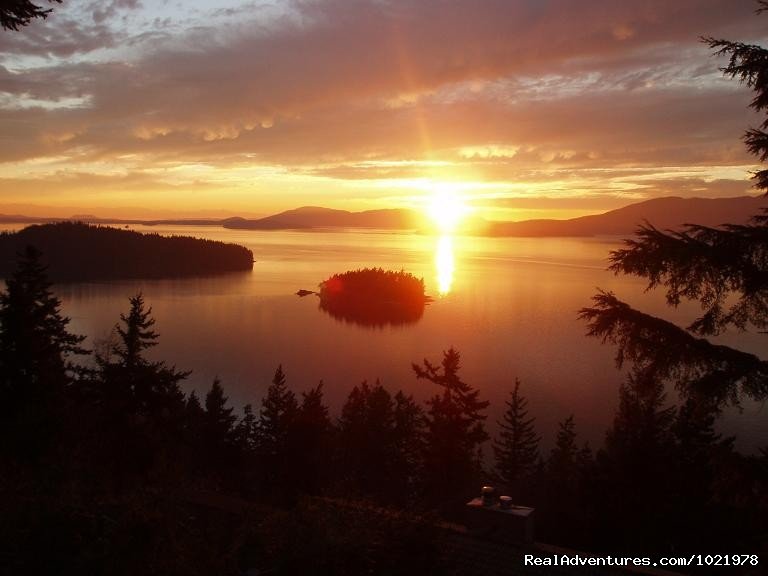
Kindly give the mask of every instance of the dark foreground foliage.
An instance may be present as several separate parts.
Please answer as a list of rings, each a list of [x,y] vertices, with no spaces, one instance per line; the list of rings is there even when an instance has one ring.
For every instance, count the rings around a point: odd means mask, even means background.
[[[361,574],[399,575],[450,574],[449,567],[443,565],[441,552],[443,533],[433,517],[417,515],[409,512],[383,509],[365,502],[324,498],[308,499],[304,498],[291,511],[282,511],[268,516],[258,529],[261,544],[269,544],[261,549],[262,561],[279,575],[310,574],[353,576]]]
[[[543,456],[520,382],[515,382],[495,447],[495,470],[484,468],[480,450],[488,437],[484,422],[488,403],[459,374],[460,355],[451,348],[439,362],[414,365],[415,376],[435,385],[435,394],[424,408],[400,390],[393,394],[380,384],[355,386],[336,418],[324,403],[322,382],[297,395],[279,366],[258,410],[246,405],[239,416],[229,404],[224,387],[216,380],[203,399],[180,388],[187,374],[143,354],[159,342],[150,309],[140,294],[130,299],[128,311],[120,316],[112,345],[101,350],[88,370],[74,360],[87,354],[81,337],[70,333],[35,250],[27,252],[0,299],[0,379],[2,399],[0,421],[0,556],[4,573],[111,574],[241,574],[254,568],[276,574],[455,574],[456,533],[438,518],[462,522],[461,508],[490,477],[519,503],[536,507],[539,541],[611,554],[691,554],[710,549],[752,554],[766,544],[768,509],[768,452],[745,457],[714,430],[718,400],[700,395],[675,407],[667,401],[661,381],[650,372],[637,372],[622,386],[615,422],[597,453],[579,442],[575,417],[561,421],[553,450]]]
[[[0,233],[0,276],[7,277],[15,267],[16,255],[30,245],[44,253],[49,277],[55,281],[78,281],[104,279],[156,278],[188,277],[251,270],[253,265],[253,253],[245,247],[209,240],[178,236],[167,237],[156,234],[146,234],[109,227],[70,222],[34,225],[15,233]]]
[[[382,326],[414,323],[422,317],[428,299],[425,294],[424,281],[404,271],[392,271],[379,268],[365,268],[334,275],[319,284],[320,308],[335,318],[345,321],[367,326]]]

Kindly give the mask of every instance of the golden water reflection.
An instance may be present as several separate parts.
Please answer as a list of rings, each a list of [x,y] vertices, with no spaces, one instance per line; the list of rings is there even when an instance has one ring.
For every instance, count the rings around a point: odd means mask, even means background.
[[[451,290],[453,282],[455,267],[453,240],[452,235],[444,234],[438,240],[435,252],[435,264],[438,292],[440,296],[447,295]]]

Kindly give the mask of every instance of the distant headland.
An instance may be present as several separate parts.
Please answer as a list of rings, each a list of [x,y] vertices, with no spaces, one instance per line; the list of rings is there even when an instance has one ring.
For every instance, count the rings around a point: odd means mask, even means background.
[[[54,281],[72,281],[120,279],[190,277],[251,270],[253,266],[253,252],[242,246],[215,241],[182,236],[169,237],[77,222],[60,222],[26,227],[17,233],[0,233],[0,276],[6,276],[15,269],[18,253],[31,245],[42,252],[49,278]]]

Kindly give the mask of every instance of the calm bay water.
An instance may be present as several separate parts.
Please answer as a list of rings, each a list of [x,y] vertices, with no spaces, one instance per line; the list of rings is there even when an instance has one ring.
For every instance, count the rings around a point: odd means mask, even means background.
[[[126,311],[129,297],[141,290],[153,310],[161,342],[151,355],[192,373],[185,385],[203,395],[215,377],[220,377],[233,405],[258,404],[278,364],[282,364],[290,386],[298,392],[324,380],[327,401],[335,414],[353,385],[378,379],[391,391],[401,388],[422,401],[437,391],[431,383],[416,380],[410,365],[425,358],[438,363],[442,352],[452,346],[462,353],[461,377],[481,390],[490,403],[489,422],[494,423],[517,376],[546,447],[552,443],[558,421],[574,413],[580,439],[599,447],[614,416],[622,375],[613,364],[615,349],[585,336],[585,325],[575,317],[580,308],[588,305],[597,287],[614,291],[621,298],[643,310],[683,324],[695,318],[696,307],[668,310],[661,293],[644,293],[640,279],[615,276],[605,270],[608,252],[621,244],[618,239],[453,238],[365,231],[304,232],[292,231],[238,231],[209,227],[134,227],[139,231],[197,236],[242,244],[253,250],[256,261],[252,272],[216,277],[175,280],[102,282],[55,286],[73,331],[87,335],[90,348],[108,339],[120,313]],[[333,273],[368,266],[405,270],[425,279],[428,293],[434,297],[420,321],[412,325],[369,328],[338,321],[319,310],[316,296],[295,297],[296,289],[312,289]],[[739,448],[749,451],[768,443],[768,407],[747,402],[742,412],[728,410],[720,423],[724,432],[737,435]],[[764,336],[734,333],[719,340],[764,356]]]

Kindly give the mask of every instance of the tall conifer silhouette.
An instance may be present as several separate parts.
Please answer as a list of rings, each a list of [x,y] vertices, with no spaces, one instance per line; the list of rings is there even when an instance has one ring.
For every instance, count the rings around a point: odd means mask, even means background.
[[[100,368],[105,397],[114,410],[150,415],[156,418],[166,419],[171,415],[179,415],[184,407],[184,398],[178,384],[190,374],[168,366],[163,361],[149,361],[143,352],[157,345],[159,336],[154,330],[155,320],[152,316],[152,307],[147,308],[142,293],[129,298],[130,306],[129,312],[120,316],[121,322],[115,326],[117,341],[110,347],[108,356],[97,356],[97,362]]]
[[[274,456],[280,454],[284,456],[287,449],[288,436],[290,427],[296,416],[298,405],[295,394],[287,388],[285,375],[281,364],[276,370],[271,383],[262,402],[257,425],[258,429],[258,447],[261,453]]]
[[[444,353],[439,367],[425,359],[422,366],[413,363],[412,367],[418,379],[425,379],[440,387],[441,391],[428,401],[425,465],[427,489],[438,505],[458,502],[475,491],[480,480],[480,469],[479,448],[488,438],[483,423],[487,416],[483,412],[490,402],[480,400],[478,391],[459,377],[460,354],[452,348]]]
[[[71,357],[88,353],[80,346],[85,338],[68,332],[69,319],[61,314],[61,301],[52,293],[39,250],[29,246],[19,257],[17,270],[6,282],[6,290],[0,294],[0,389],[4,397],[2,410],[10,410],[21,401],[42,402],[52,394],[61,392],[72,379]]]
[[[534,426],[535,418],[528,417],[527,400],[520,394],[520,381],[516,378],[514,388],[510,394],[510,398],[505,401],[507,407],[499,424],[500,430],[499,435],[493,446],[499,480],[507,487],[514,497],[519,498],[523,494],[526,483],[530,480],[535,470],[539,457],[538,446],[540,438],[536,433]]]

